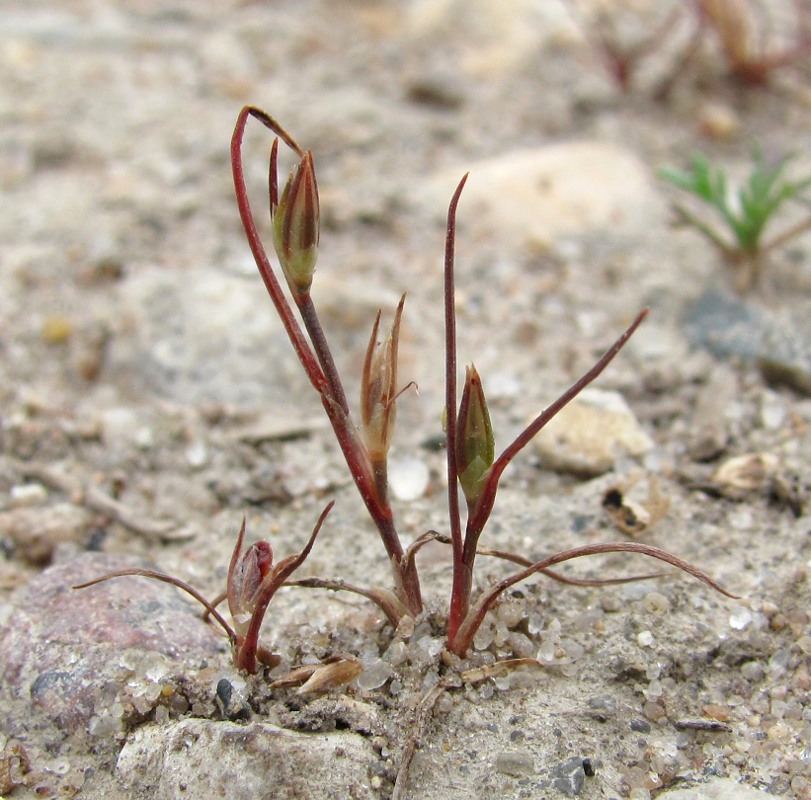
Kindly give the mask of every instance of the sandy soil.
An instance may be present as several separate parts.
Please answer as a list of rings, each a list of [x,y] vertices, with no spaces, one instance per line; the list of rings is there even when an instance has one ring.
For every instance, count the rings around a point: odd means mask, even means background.
[[[789,67],[764,88],[736,83],[711,41],[679,75],[664,101],[655,95],[687,36],[682,27],[642,65],[630,93],[617,89],[567,6],[552,2],[375,2],[320,0],[212,4],[54,0],[40,5],[4,0],[0,17],[0,236],[0,349],[0,672],[6,713],[0,723],[0,792],[15,797],[391,797],[405,747],[421,731],[404,798],[652,797],[661,791],[726,779],[780,796],[811,797],[810,528],[803,512],[811,477],[811,406],[801,380],[777,381],[745,358],[720,358],[692,345],[685,311],[708,289],[730,290],[733,280],[700,236],[670,226],[669,191],[655,173],[702,149],[740,179],[755,142],[769,155],[796,152],[791,171],[807,175],[808,73]],[[654,522],[635,535],[699,565],[743,599],[736,603],[681,575],[605,588],[571,587],[536,578],[516,588],[488,618],[468,663],[450,670],[440,657],[451,571],[447,547],[431,544],[419,557],[428,613],[396,632],[362,599],[297,588],[279,593],[262,638],[284,658],[273,674],[247,678],[233,670],[223,638],[210,631],[176,589],[131,578],[78,593],[67,588],[117,565],[152,563],[214,597],[220,590],[243,513],[253,537],[269,538],[280,557],[302,546],[324,504],[338,501],[302,573],[388,587],[387,561],[253,266],[233,199],[228,147],[237,112],[246,102],[266,108],[315,153],[324,218],[314,296],[353,400],[375,311],[390,313],[407,289],[400,373],[420,386],[402,397],[391,465],[399,527],[406,544],[428,529],[448,530],[440,420],[443,387],[441,267],[445,211],[455,180],[472,170],[460,208],[458,252],[460,363],[474,360],[484,380],[500,445],[592,363],[643,306],[650,317],[598,385],[621,394],[649,444],[597,475],[572,474],[530,448],[508,473],[482,544],[535,556],[596,541],[628,540],[602,506],[612,488],[653,512]],[[811,282],[807,235],[771,257],[764,287],[745,302],[765,314],[807,319]],[[288,669],[339,655],[361,659],[365,672],[349,686],[311,695],[269,685]],[[246,138],[246,169],[260,209],[270,137],[256,126]],[[613,554],[570,566],[572,576],[607,577],[649,570],[643,561]],[[461,682],[458,671],[516,657],[536,658],[542,667]],[[651,30],[651,8],[618,3],[611,13],[631,39]],[[507,574],[508,564],[481,558],[476,581],[480,589]],[[751,455],[745,477],[717,471],[731,459]],[[600,421],[585,439],[586,459],[602,446]]]

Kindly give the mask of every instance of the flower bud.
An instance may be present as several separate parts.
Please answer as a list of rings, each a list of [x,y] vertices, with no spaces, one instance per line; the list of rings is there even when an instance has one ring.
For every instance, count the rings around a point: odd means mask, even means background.
[[[268,542],[260,541],[250,546],[237,560],[229,577],[229,585],[228,594],[229,608],[238,632],[244,634],[241,628],[246,627],[255,607],[257,592],[265,577],[273,566],[273,552],[271,546]]]
[[[393,434],[396,414],[398,345],[400,324],[405,297],[404,295],[398,306],[390,333],[382,344],[376,341],[381,317],[379,312],[375,321],[366,354],[361,383],[361,423],[364,439],[372,461],[380,461],[386,457]]]
[[[320,211],[318,190],[311,151],[307,151],[293,170],[273,211],[273,236],[274,244],[283,272],[294,295],[308,294],[310,288],[317,258],[320,226]]]
[[[456,456],[458,477],[469,507],[474,506],[479,498],[483,484],[494,461],[495,453],[494,437],[488,409],[480,378],[474,366],[470,365],[466,371],[466,377],[457,421]]]

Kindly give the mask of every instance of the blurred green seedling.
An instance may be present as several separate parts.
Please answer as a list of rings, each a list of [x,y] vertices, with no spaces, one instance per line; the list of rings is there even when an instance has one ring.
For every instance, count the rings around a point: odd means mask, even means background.
[[[811,176],[796,180],[784,178],[785,169],[793,156],[785,156],[775,161],[767,161],[758,148],[752,154],[753,165],[746,182],[737,188],[731,185],[723,168],[712,165],[704,155],[695,153],[689,170],[667,168],[660,170],[659,175],[662,179],[688,192],[716,211],[717,217],[726,229],[724,234],[699,212],[695,212],[680,203],[672,204],[679,223],[689,225],[704,236],[736,271],[736,287],[741,292],[747,292],[757,287],[761,282],[763,267],[770,253],[811,228],[811,214],[787,227],[769,239],[765,239],[764,232],[778,212],[790,200],[802,200],[804,191],[811,185]]]

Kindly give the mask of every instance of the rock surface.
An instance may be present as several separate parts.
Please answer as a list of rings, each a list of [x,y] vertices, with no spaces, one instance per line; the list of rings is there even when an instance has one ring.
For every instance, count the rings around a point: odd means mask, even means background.
[[[188,719],[166,726],[144,726],[129,739],[118,757],[115,771],[136,796],[154,797],[160,800],[180,800],[191,797],[218,796],[242,800],[308,800],[377,797],[380,779],[375,780],[376,758],[370,745],[359,736],[351,733],[301,734],[264,723],[243,725],[199,719]]]
[[[536,448],[545,468],[589,476],[595,476],[610,470],[618,459],[625,457],[641,457],[653,448],[654,442],[641,426],[621,394],[592,388],[587,388],[554,417],[541,431],[535,439]]]
[[[646,800],[667,789],[712,786],[719,776],[748,790],[804,799],[811,791],[809,504],[811,433],[806,334],[811,280],[808,233],[768,255],[762,292],[734,302],[717,254],[694,231],[671,229],[665,209],[676,191],[655,182],[659,167],[685,165],[694,151],[705,151],[734,178],[748,173],[753,142],[770,155],[797,152],[790,177],[807,175],[808,77],[788,63],[765,86],[740,88],[710,35],[673,78],[696,4],[490,0],[276,0],[266,3],[141,0],[137,3],[5,0],[0,18],[0,685],[0,794],[22,800],[62,796],[131,800],[163,795],[210,800],[200,757],[218,782],[239,770],[256,797],[270,773],[278,796],[294,791],[390,800],[409,741],[419,742],[401,798],[435,800],[546,797]],[[322,229],[313,296],[354,411],[367,339],[379,307],[385,324],[406,290],[398,379],[420,385],[400,395],[393,447],[395,520],[405,548],[428,530],[449,533],[441,422],[444,388],[442,243],[450,191],[466,170],[472,174],[459,206],[456,257],[459,366],[474,362],[484,380],[498,448],[597,359],[643,306],[650,316],[593,388],[624,397],[648,451],[637,457],[603,451],[608,423],[590,425],[599,476],[568,473],[528,446],[507,469],[480,547],[530,558],[628,536],[604,511],[612,491],[636,514],[656,494],[658,510],[631,534],[701,566],[742,599],[735,602],[682,575],[620,585],[561,585],[542,575],[512,588],[485,619],[466,662],[442,656],[451,584],[450,548],[432,541],[417,554],[427,614],[393,629],[373,605],[356,595],[289,587],[274,596],[260,639],[283,659],[277,670],[251,678],[235,671],[225,641],[176,588],[132,578],[73,593],[67,586],[121,564],[155,563],[212,596],[222,589],[243,512],[251,540],[268,539],[279,559],[301,549],[326,502],[337,502],[300,574],[390,589],[392,569],[326,425],[319,397],[299,368],[249,255],[234,201],[229,145],[238,109],[247,102],[265,107],[314,155],[322,199]],[[621,91],[597,48],[592,12],[610,12],[619,45],[634,48],[672,12],[680,22],[640,58],[628,92]],[[367,669],[348,686],[310,695],[270,684],[294,669],[336,658],[358,659]],[[269,132],[252,123],[246,132],[244,166],[259,231],[266,238]],[[657,570],[624,552],[560,565],[566,576],[595,581]],[[510,575],[516,565],[483,553],[474,566],[474,595]],[[758,4],[779,25],[794,12],[791,0]],[[688,312],[711,289],[726,300],[709,305],[701,325]],[[515,658],[534,666],[491,675],[492,663]],[[281,147],[283,176],[295,160]]]
[[[0,633],[0,675],[8,708],[26,709],[23,716],[6,715],[5,734],[24,739],[37,735],[49,742],[120,734],[125,715],[148,716],[161,698],[163,687],[172,683],[172,677],[221,655],[228,642],[203,623],[197,610],[180,598],[178,590],[157,581],[131,577],[114,580],[78,591],[70,587],[118,569],[144,565],[121,556],[96,553],[51,566],[12,595]]]

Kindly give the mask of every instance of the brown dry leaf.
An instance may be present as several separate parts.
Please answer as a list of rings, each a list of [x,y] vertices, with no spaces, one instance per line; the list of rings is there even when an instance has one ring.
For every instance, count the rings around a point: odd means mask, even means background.
[[[669,500],[660,491],[656,476],[651,476],[648,485],[648,493],[645,501],[640,503],[625,497],[619,486],[608,490],[603,497],[602,505],[615,527],[623,533],[632,537],[640,536],[651,528],[665,516],[669,508]]]
[[[531,658],[517,658],[501,661],[481,667],[471,669],[461,673],[461,678],[464,683],[478,683],[491,678],[500,677],[524,666],[530,666],[536,668],[542,668],[543,665],[535,659]]]
[[[281,688],[288,688],[303,685],[321,665],[317,664],[311,664],[299,667],[270,683],[270,689]]]
[[[356,658],[342,658],[334,662],[322,665],[315,669],[307,681],[297,690],[297,694],[303,694],[329,691],[346,684],[358,677],[363,670],[362,663]]]

